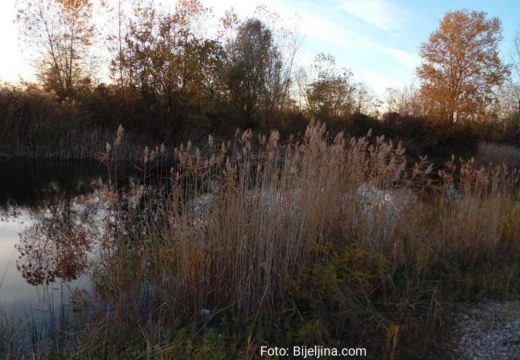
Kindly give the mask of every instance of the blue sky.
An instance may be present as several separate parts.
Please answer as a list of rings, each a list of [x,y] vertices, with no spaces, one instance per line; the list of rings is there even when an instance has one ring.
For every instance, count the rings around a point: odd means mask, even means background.
[[[297,60],[297,64],[308,64],[317,53],[322,52],[334,55],[338,64],[351,69],[358,80],[364,81],[375,90],[377,94],[383,95],[386,88],[409,85],[415,79],[415,68],[419,63],[418,48],[438,26],[440,20],[447,11],[460,9],[479,10],[485,11],[491,16],[497,16],[502,21],[504,40],[501,46],[501,53],[504,60],[509,62],[513,37],[520,25],[520,1],[512,0],[430,0],[426,1],[380,0],[201,0],[206,5],[212,7],[216,16],[220,16],[227,9],[232,7],[241,16],[251,16],[259,5],[264,5],[281,16],[285,25],[290,28],[296,28],[302,40]],[[1,0],[0,5],[0,27],[1,39],[7,55],[0,57],[0,80],[16,81],[19,77],[31,79],[33,75],[27,53],[22,53],[18,42],[17,27],[13,22],[15,15],[15,0]],[[162,0],[166,4],[176,2],[173,0]]]
[[[368,83],[381,96],[387,87],[398,87],[408,85],[415,80],[415,68],[420,62],[418,51],[420,44],[428,39],[429,34],[437,28],[441,19],[447,11],[461,9],[485,11],[491,16],[497,16],[502,20],[504,40],[501,46],[501,52],[504,60],[510,61],[510,52],[514,35],[520,25],[520,2],[511,0],[507,1],[452,1],[445,0],[425,1],[381,0],[273,0],[267,5],[289,18],[291,13],[298,13],[300,20],[299,30],[305,39],[300,54],[304,63],[310,61],[315,54],[321,51],[334,55],[339,65],[352,69],[357,78]]]

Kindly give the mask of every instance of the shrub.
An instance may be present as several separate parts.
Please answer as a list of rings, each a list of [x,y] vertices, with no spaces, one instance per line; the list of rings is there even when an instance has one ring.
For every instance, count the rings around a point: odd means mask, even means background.
[[[504,164],[511,168],[520,168],[520,150],[517,146],[502,144],[498,144],[486,142],[480,142],[478,148],[478,152],[475,160],[478,165],[486,166],[491,165],[500,165]]]

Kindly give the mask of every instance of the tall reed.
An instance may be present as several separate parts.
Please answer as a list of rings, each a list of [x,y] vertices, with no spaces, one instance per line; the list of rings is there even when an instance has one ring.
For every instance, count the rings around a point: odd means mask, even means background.
[[[390,255],[395,264],[407,261],[411,252],[416,255],[417,267],[425,266],[420,262],[427,256],[453,256],[457,254],[469,259],[517,249],[519,210],[515,207],[514,194],[519,173],[500,167],[491,170],[475,169],[472,162],[463,163],[458,168],[454,161],[436,175],[426,157],[416,164],[407,164],[404,148],[400,145],[370,136],[347,139],[340,133],[332,139],[323,125],[310,125],[302,138],[280,145],[278,132],[273,131],[268,139],[261,135],[256,137],[248,130],[238,134],[232,142],[211,145],[204,156],[190,144],[175,149],[176,164],[172,169],[172,191],[168,201],[161,202],[154,221],[147,222],[145,238],[126,232],[116,236],[129,237],[141,244],[139,266],[146,267],[146,284],[156,288],[157,300],[176,312],[195,314],[201,310],[230,306],[239,314],[254,316],[286,306],[286,282],[302,268],[317,261],[315,249],[330,245],[354,246],[374,252]]]
[[[174,148],[168,191],[163,191],[163,172],[167,148],[145,149],[143,159],[143,188],[133,187],[125,197],[114,196],[114,218],[107,223],[106,237],[94,275],[96,303],[107,304],[92,318],[97,319],[102,333],[88,327],[80,356],[105,356],[118,353],[132,344],[150,358],[198,357],[199,351],[208,351],[208,338],[219,346],[238,347],[235,357],[253,356],[256,345],[284,340],[303,344],[340,343],[346,339],[370,343],[374,358],[424,358],[442,326],[441,310],[444,303],[508,294],[515,289],[515,279],[520,275],[517,254],[520,248],[520,211],[515,200],[519,173],[504,166],[478,168],[474,162],[453,159],[438,169],[425,158],[408,164],[404,147],[373,135],[357,138],[329,134],[324,126],[313,122],[301,136],[282,143],[276,130],[266,136],[248,131],[237,131],[233,139],[219,143],[209,136],[207,146],[198,147],[189,142]],[[238,326],[239,336],[219,326],[227,321]],[[213,332],[214,327],[235,340],[224,341]],[[202,337],[199,350],[191,346]]]

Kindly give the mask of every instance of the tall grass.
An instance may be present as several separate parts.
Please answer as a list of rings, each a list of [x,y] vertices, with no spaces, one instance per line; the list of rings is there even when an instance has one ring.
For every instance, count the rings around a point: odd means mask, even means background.
[[[504,164],[511,168],[516,168],[520,167],[520,149],[516,146],[504,144],[497,144],[489,142],[480,142],[478,148],[478,152],[476,156],[476,163],[486,166],[490,164]]]
[[[438,169],[424,157],[415,163],[408,163],[405,148],[381,137],[346,138],[342,133],[333,136],[320,124],[311,124],[302,136],[281,144],[278,132],[272,131],[268,137],[238,130],[232,140],[220,143],[211,137],[199,149],[190,142],[178,146],[169,156],[165,146],[145,150],[140,167],[143,172],[142,187],[134,186],[124,195],[112,185],[114,206],[107,220],[105,236],[93,277],[95,292],[89,302],[93,306],[76,345],[57,354],[69,358],[139,357],[144,358],[257,358],[259,344],[288,345],[366,346],[370,358],[443,358],[432,350],[446,324],[445,307],[454,302],[509,296],[518,290],[520,235],[520,211],[515,200],[519,173],[504,166],[478,168],[474,162],[453,159]],[[164,170],[170,155],[174,162],[169,172]],[[115,159],[112,146],[106,158]]]
[[[425,158],[414,164],[407,164],[404,148],[380,137],[345,138],[341,133],[332,138],[323,125],[311,124],[302,137],[281,144],[276,130],[267,138],[248,131],[238,132],[233,140],[217,144],[211,138],[203,152],[189,143],[174,149],[175,163],[170,172],[171,191],[166,195],[145,187],[140,205],[121,215],[112,231],[96,280],[100,296],[114,305],[112,319],[128,324],[139,323],[144,318],[156,325],[143,332],[147,342],[157,342],[154,354],[171,355],[171,346],[161,347],[161,328],[187,320],[201,321],[201,331],[226,315],[234,322],[251,324],[238,346],[240,356],[253,355],[256,342],[277,340],[327,343],[351,340],[372,345],[375,356],[388,358],[424,356],[441,328],[441,303],[477,299],[483,296],[503,296],[514,290],[518,269],[516,254],[520,248],[520,211],[514,202],[519,172],[500,166],[491,169],[477,168],[472,161],[452,160],[438,170]],[[153,169],[158,159],[145,156],[144,169]],[[289,327],[286,332],[277,332],[267,319]]]
[[[85,292],[76,289],[70,288],[64,283],[39,288],[41,292],[37,302],[31,303],[17,303],[10,307],[3,306],[0,310],[0,358],[5,359],[40,359],[43,353],[46,358],[59,358],[64,353],[73,349],[76,332],[83,332],[84,321],[88,318],[81,313],[81,319],[77,316],[78,310],[78,300]]]

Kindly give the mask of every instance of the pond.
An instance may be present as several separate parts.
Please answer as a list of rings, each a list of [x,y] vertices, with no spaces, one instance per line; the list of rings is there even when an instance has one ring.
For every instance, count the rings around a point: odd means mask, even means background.
[[[107,176],[106,169],[97,162],[75,162],[23,161],[0,161],[0,173],[2,177],[0,184],[0,313],[18,317],[29,312],[35,316],[44,318],[50,307],[59,305],[65,295],[77,290],[89,291],[90,287],[88,274],[89,266],[96,255],[96,243],[101,237],[108,206],[101,187]]]

